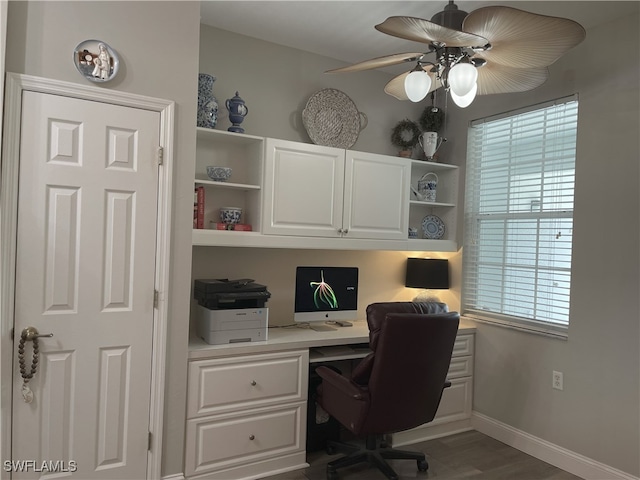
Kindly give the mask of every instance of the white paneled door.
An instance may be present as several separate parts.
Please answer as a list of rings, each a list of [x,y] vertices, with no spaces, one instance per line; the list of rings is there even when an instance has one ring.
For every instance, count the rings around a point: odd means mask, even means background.
[[[145,479],[147,467],[154,302],[160,113],[147,110],[25,91],[22,105],[15,298],[14,380],[12,450],[12,462],[32,462],[13,465],[13,478],[62,477],[116,479]],[[25,385],[19,363],[21,331],[34,326],[40,333],[54,336],[39,338],[39,362],[33,363],[33,341],[25,339],[23,349],[23,373],[27,376],[35,369],[33,376]]]

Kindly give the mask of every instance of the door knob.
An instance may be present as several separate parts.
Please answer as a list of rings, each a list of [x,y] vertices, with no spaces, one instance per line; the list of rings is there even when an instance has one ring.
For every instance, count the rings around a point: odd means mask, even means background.
[[[44,334],[40,334],[38,330],[34,327],[30,326],[22,330],[21,337],[22,338],[28,341],[31,341],[36,338],[49,337],[53,337],[53,333]]]

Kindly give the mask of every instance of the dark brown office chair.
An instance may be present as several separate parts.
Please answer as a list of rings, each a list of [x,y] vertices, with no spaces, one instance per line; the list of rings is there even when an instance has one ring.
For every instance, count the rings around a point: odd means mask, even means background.
[[[381,436],[413,428],[433,420],[442,396],[443,389],[450,384],[446,379],[459,323],[459,313],[446,313],[446,305],[435,303],[389,302],[369,305],[367,309],[371,353],[353,371],[350,379],[326,367],[318,367],[316,371],[323,381],[318,388],[318,404],[356,436],[365,436],[365,447],[361,449],[354,445],[330,441],[326,449],[330,453],[338,449],[349,454],[327,464],[327,480],[337,479],[337,469],[365,461],[381,470],[389,479],[398,479],[397,475],[385,459],[416,459],[419,471],[427,471],[428,465],[424,453],[390,449]]]

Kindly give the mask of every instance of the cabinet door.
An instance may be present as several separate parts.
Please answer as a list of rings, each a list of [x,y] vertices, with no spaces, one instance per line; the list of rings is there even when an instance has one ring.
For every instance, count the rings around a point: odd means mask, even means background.
[[[345,171],[345,205],[343,227],[347,231],[345,238],[394,239],[406,239],[408,235],[409,209],[408,201],[409,197],[410,163],[408,159],[361,152],[347,151]]]
[[[265,166],[263,233],[268,234],[332,237],[339,237],[342,226],[344,171],[344,150],[334,148],[273,139],[266,139]]]

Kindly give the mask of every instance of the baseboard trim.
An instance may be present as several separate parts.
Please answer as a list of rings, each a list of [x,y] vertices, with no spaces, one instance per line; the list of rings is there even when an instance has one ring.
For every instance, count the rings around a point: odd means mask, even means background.
[[[539,438],[482,414],[474,411],[471,418],[471,423],[474,429],[521,451],[573,474],[587,480],[640,480],[639,477],[634,476]]]

